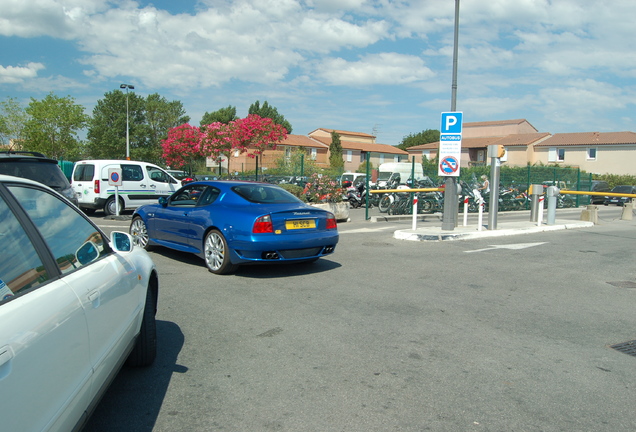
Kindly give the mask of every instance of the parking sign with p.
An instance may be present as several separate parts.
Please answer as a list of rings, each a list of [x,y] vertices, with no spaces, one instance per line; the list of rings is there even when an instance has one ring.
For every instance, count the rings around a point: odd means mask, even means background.
[[[463,112],[443,112],[441,119],[441,125],[440,134],[462,134],[462,122]]]

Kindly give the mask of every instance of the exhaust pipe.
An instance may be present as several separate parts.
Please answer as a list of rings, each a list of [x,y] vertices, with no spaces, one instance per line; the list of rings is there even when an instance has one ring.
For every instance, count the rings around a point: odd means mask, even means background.
[[[262,259],[271,260],[278,260],[279,258],[279,256],[277,252],[273,251],[262,252]]]

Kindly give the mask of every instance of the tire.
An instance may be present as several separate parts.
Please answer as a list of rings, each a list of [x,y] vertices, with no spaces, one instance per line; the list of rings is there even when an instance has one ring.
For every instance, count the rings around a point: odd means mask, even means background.
[[[212,230],[205,236],[203,251],[204,249],[204,260],[209,271],[219,275],[233,273],[239,266],[231,263],[229,253],[230,252],[226,241],[223,235],[217,230]]]
[[[388,210],[391,204],[392,203],[390,198],[389,195],[384,195],[380,200],[378,204],[378,208],[381,213],[386,213]]]
[[[112,195],[106,202],[104,206],[104,213],[107,215],[115,215],[116,213],[115,199]],[[119,199],[120,203],[119,207],[120,213],[125,209],[123,200],[121,198]]]
[[[349,201],[351,208],[358,208],[360,206],[358,202],[355,198],[351,197],[350,199],[349,197]]]
[[[391,203],[388,208],[387,211],[388,215],[396,215],[397,213],[397,201]]]
[[[423,199],[419,205],[421,209],[422,210],[418,210],[418,213],[424,213],[428,214],[429,213],[433,213],[436,207],[433,201],[429,199]]]
[[[133,367],[148,366],[152,364],[156,357],[156,346],[157,346],[155,313],[156,309],[156,303],[154,291],[148,288],[147,293],[140,331],[132,351],[126,361],[126,364]]]
[[[134,245],[141,247],[148,251],[152,249],[152,246],[149,245],[149,236],[146,224],[140,216],[136,216],[132,221],[129,230],[129,234],[132,236]]]

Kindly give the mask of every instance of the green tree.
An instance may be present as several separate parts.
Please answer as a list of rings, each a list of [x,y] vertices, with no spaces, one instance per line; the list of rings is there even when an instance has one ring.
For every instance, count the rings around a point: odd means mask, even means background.
[[[428,129],[421,132],[415,134],[411,134],[404,137],[402,141],[397,147],[403,150],[405,150],[410,147],[439,141],[440,137],[440,133],[438,130]]]
[[[306,150],[299,147],[293,148],[288,156],[284,154],[279,157],[274,163],[276,168],[268,171],[276,175],[283,175],[308,176],[321,171],[314,160],[309,157]]]
[[[158,163],[162,162],[162,156],[163,150],[161,146],[162,141],[167,138],[168,132],[170,129],[182,124],[189,122],[190,117],[186,115],[183,105],[180,101],[170,101],[156,93],[148,96],[145,101],[144,112],[144,124],[140,126],[141,132],[139,145],[135,148],[131,149],[131,157],[134,155],[136,159]]]
[[[331,142],[329,148],[330,155],[329,156],[330,167],[335,170],[342,172],[344,168],[343,152],[341,143],[340,136],[336,131],[332,131],[331,134],[332,141]]]
[[[288,134],[291,134],[292,130],[291,124],[287,121],[283,115],[279,114],[277,109],[274,107],[269,105],[267,101],[264,102],[262,106],[258,100],[249,107],[248,114],[255,114],[260,116],[260,117],[273,119],[274,123],[278,124],[282,126],[286,129]]]
[[[236,112],[236,107],[230,106],[218,110],[211,113],[206,112],[203,116],[200,125],[208,125],[216,122],[226,124],[238,119]]]
[[[367,162],[366,160],[360,164],[356,171],[358,173],[366,173],[367,171]],[[370,174],[374,167],[373,168],[373,163],[369,161],[368,163],[369,165],[369,173],[370,171]]]
[[[5,101],[0,102],[0,144],[4,145],[11,150],[19,149],[22,141],[24,128],[28,119],[28,116],[24,108],[18,103],[17,99],[8,97]]]
[[[128,99],[129,138],[130,154],[131,159],[157,163],[162,163],[162,153],[161,142],[167,137],[168,131],[172,128],[189,121],[189,117],[185,115],[185,111],[180,101],[169,101],[155,93],[144,99],[133,92],[126,93],[119,90],[115,90],[105,94],[103,99],[99,100],[94,108],[88,131],[88,142],[85,156],[97,159],[126,159],[126,123],[127,118],[126,105]]]
[[[87,125],[89,118],[84,112],[84,107],[75,103],[74,99],[69,96],[62,98],[51,93],[40,101],[33,98],[25,111],[29,116],[24,129],[24,143],[23,147],[25,150],[38,151],[54,159],[76,159],[80,152],[80,140],[77,133]]]

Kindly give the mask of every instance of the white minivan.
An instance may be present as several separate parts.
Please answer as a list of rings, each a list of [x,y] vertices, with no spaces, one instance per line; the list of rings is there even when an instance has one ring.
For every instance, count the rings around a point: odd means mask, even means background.
[[[420,163],[411,164],[413,163],[384,163],[379,166],[378,180],[377,178],[378,186],[383,187],[387,186],[387,184],[405,184],[410,178],[412,174],[412,170],[414,170],[414,176],[416,181],[421,180],[425,178],[422,166]]]
[[[134,209],[142,205],[156,203],[160,196],[169,196],[180,187],[182,184],[160,167],[146,162],[122,160],[81,160],[74,165],[71,184],[78,200],[78,206],[89,215],[97,210],[102,210],[108,215],[116,214],[115,193],[115,186],[109,186],[108,173],[110,168],[120,168],[122,172],[122,186],[119,186],[118,194],[120,203],[119,210]]]

